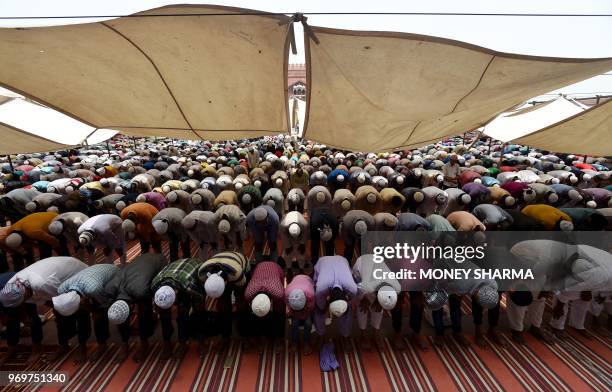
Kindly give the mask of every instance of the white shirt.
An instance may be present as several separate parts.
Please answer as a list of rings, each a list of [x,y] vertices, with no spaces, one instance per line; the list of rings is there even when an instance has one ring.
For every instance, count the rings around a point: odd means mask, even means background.
[[[27,283],[32,290],[33,294],[26,302],[37,304],[42,304],[58,294],[58,289],[61,283],[80,271],[86,268],[88,265],[75,258],[63,256],[45,258],[36,262],[18,272],[8,283],[14,282],[18,280]]]

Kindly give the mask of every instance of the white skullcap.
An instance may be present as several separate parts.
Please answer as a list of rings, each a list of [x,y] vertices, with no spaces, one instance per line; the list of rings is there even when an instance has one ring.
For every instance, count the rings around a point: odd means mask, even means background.
[[[75,313],[79,309],[80,305],[80,297],[78,293],[74,291],[69,291],[69,292],[56,296],[52,298],[53,307],[57,312],[63,316],[69,316]]]
[[[25,297],[25,293],[26,289],[25,285],[19,281],[7,282],[0,292],[0,301],[4,307],[15,307],[20,305],[23,301]]]
[[[239,182],[238,181],[235,185],[235,189],[238,190],[242,188],[243,186],[243,184]]]
[[[414,200],[419,203],[423,201],[424,199],[424,194],[422,192],[418,191],[419,192],[415,192],[413,195]]]
[[[176,298],[176,294],[173,288],[169,286],[165,285],[159,288],[155,293],[154,297],[154,301],[157,306],[162,309],[167,309],[171,307],[174,303]]]
[[[170,193],[172,190],[170,186],[166,185],[162,186],[162,191],[166,194]]]
[[[177,193],[174,191],[170,192],[166,197],[166,198],[170,203],[174,203],[177,201],[178,197]]]
[[[74,192],[74,187],[71,185],[67,185],[69,186],[66,186],[64,190],[65,190],[66,194],[68,194]]]
[[[367,231],[367,224],[362,220],[360,220],[356,222],[354,226],[355,232],[359,235],[364,235]]]
[[[283,180],[281,178],[277,178],[275,181],[276,186],[280,187],[281,186],[283,185]]]
[[[437,183],[438,182],[439,183],[443,181],[443,176],[439,174],[439,176],[438,174],[435,178]]]
[[[128,318],[130,313],[130,309],[128,303],[123,300],[117,300],[110,306],[107,313],[108,315],[108,319],[111,324],[118,325],[124,323]]]
[[[398,298],[396,291],[389,286],[385,285],[385,286],[379,289],[377,293],[377,300],[381,307],[385,310],[390,310],[394,308],[397,302]]]
[[[583,180],[586,181],[588,181],[592,179],[592,176],[589,174],[584,174],[583,176]]]
[[[329,308],[330,312],[333,317],[339,317],[343,315],[347,310],[348,309],[348,305],[346,301],[339,299],[341,300],[336,300],[330,303]]]
[[[191,197],[191,200],[194,205],[200,204],[202,200],[202,199],[201,195],[197,194],[193,194]]]
[[[169,225],[168,224],[165,220],[161,219],[157,219],[152,222],[152,225],[157,233],[162,235],[166,233],[168,230]]]
[[[127,219],[123,221],[122,226],[123,231],[127,233],[136,231],[136,226],[134,222],[131,219]]]
[[[207,296],[214,298],[219,298],[223,293],[225,289],[225,282],[223,278],[218,274],[210,274],[207,278],[204,284],[204,288]]]
[[[583,199],[582,195],[576,190],[574,189],[572,189],[568,191],[568,194],[569,198],[575,201],[579,201]]]
[[[303,310],[306,304],[306,297],[304,291],[300,289],[293,289],[289,294],[287,300],[288,300],[288,304],[291,309],[295,311],[299,311]]]
[[[260,222],[265,220],[266,219],[267,219],[268,214],[266,209],[263,207],[257,207],[254,211],[254,216],[256,221]]]
[[[122,200],[121,200],[116,203],[116,208],[118,211],[122,211],[126,206],[126,202]]]
[[[570,182],[573,184],[577,183],[578,182],[578,178],[575,176],[573,175],[569,177]]]
[[[481,184],[482,182],[483,181],[479,178],[475,178],[477,179],[474,179],[474,183],[476,183]]]
[[[586,204],[586,207],[591,208],[595,208],[597,207],[597,203],[593,200],[589,200]]]
[[[572,231],[574,228],[574,226],[572,222],[564,220],[563,219],[560,223],[560,227],[561,231]]]
[[[136,201],[137,202],[146,202],[146,196],[143,194],[141,194],[137,196]]]
[[[56,188],[55,187],[50,185],[50,186],[47,187],[47,193],[54,193],[56,192]]]
[[[187,172],[187,175],[190,177],[194,175],[195,173],[193,169],[189,169]]]
[[[561,181],[557,178],[552,178],[551,181],[552,184],[559,184],[560,182]]]
[[[92,232],[88,230],[86,231],[85,231],[79,235],[79,242],[82,246],[83,245],[87,246],[91,244],[93,240],[93,232]]]
[[[377,199],[375,194],[372,192],[371,192],[367,194],[366,199],[368,203],[373,204],[375,203]]]
[[[548,196],[548,202],[551,203],[556,203],[558,200],[558,195],[555,193],[550,193]]]
[[[320,191],[316,193],[316,201],[320,203],[323,203],[325,200],[325,196],[324,192]]]
[[[6,246],[12,249],[16,249],[17,248],[21,245],[23,241],[23,238],[20,233],[14,232],[12,233],[6,237],[5,242]]]
[[[49,225],[48,229],[50,233],[54,235],[58,235],[62,233],[63,229],[63,222],[59,220],[55,220]]]
[[[259,317],[264,317],[270,312],[271,308],[271,302],[269,298],[266,294],[261,293],[256,295],[251,304],[251,308],[254,314]]]
[[[402,184],[403,184],[405,179],[404,176],[401,175],[396,178],[396,182],[401,185]]]
[[[220,233],[227,234],[231,229],[231,225],[229,221],[225,219],[221,219],[218,225],[218,229]]]
[[[340,203],[342,209],[346,211],[350,209],[351,205],[350,201],[346,199],[342,201],[341,204]]]
[[[269,207],[273,207],[275,206],[275,202],[274,199],[269,199],[266,201],[266,205],[271,206]]]
[[[47,212],[54,212],[59,213],[59,208],[56,206],[51,206],[47,208]]]
[[[291,223],[288,229],[289,233],[293,238],[297,238],[301,233],[301,229],[300,226],[296,223]]]
[[[245,204],[250,204],[252,200],[252,198],[250,194],[246,193],[242,196],[241,202]]]
[[[114,192],[118,194],[123,192],[123,188],[121,186],[117,185],[115,188]]]
[[[260,180],[256,180],[255,182],[254,180],[254,185],[259,188],[260,188],[262,184]]]
[[[466,205],[470,203],[471,201],[471,196],[469,194],[465,193],[460,196],[460,201],[461,199],[462,204]]]
[[[361,174],[358,174],[357,178],[357,182],[361,184],[365,183],[366,178],[364,173],[359,173]]]
[[[507,196],[504,201],[505,205],[508,206],[512,206],[516,203],[516,199],[515,198],[511,196]]]
[[[344,175],[340,174],[336,177],[336,180],[339,182],[343,182],[345,178],[344,179]]]
[[[37,206],[37,204],[35,202],[31,201],[27,203],[26,203],[25,207],[27,211],[32,212],[36,210]]]

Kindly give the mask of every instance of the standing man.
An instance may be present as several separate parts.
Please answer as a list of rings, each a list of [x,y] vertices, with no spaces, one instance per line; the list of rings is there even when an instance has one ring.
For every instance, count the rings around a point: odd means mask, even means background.
[[[450,157],[449,162],[445,163],[442,170],[444,178],[443,183],[444,187],[449,188],[458,188],[458,181],[460,174],[460,167],[458,161],[458,157],[454,152]]]

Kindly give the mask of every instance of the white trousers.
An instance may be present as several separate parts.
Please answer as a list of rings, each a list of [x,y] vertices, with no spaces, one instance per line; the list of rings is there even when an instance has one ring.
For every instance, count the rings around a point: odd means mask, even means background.
[[[541,326],[543,314],[545,309],[545,298],[536,298],[529,306],[519,306],[515,304],[509,299],[507,302],[507,309],[508,322],[511,330],[516,331],[522,331],[526,328],[530,328],[532,326],[539,328]]]
[[[576,329],[585,329],[584,325],[587,313],[591,305],[591,301],[585,301],[578,298],[565,303],[563,315],[557,319],[551,317],[550,326],[558,330],[564,330],[566,321],[569,326]],[[558,302],[557,295],[553,300],[553,309]]]
[[[369,316],[371,325],[374,329],[379,330],[381,326],[383,315],[383,310],[378,311],[374,311],[370,308],[364,311],[358,305],[357,314],[357,321],[359,329],[364,330],[367,328],[368,322],[368,314]]]

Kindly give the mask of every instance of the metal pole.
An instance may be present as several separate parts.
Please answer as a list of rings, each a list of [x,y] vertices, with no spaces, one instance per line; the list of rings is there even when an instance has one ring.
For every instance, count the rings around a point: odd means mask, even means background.
[[[134,137],[132,137],[133,142],[134,146],[134,149],[137,149],[136,140],[136,138]]]
[[[111,155],[110,146],[109,142],[110,141],[106,140],[107,151],[108,151],[109,156]]]

